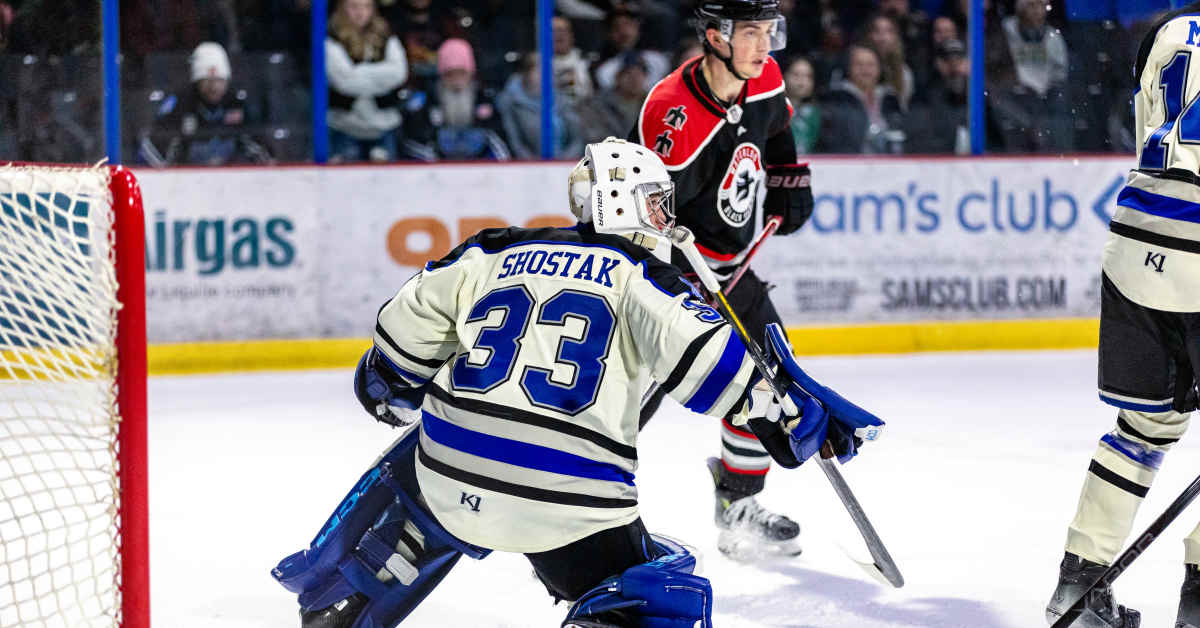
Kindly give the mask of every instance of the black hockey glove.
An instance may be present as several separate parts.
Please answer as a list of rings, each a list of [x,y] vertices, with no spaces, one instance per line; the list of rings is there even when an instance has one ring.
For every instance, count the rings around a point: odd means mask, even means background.
[[[810,185],[811,173],[807,164],[787,164],[783,165],[766,165],[766,183],[767,191],[764,208],[766,214],[781,216],[782,222],[776,234],[787,235],[799,229],[811,216],[814,206],[814,201]]]
[[[388,360],[373,347],[361,358],[355,373],[354,388],[356,396],[367,413],[379,421],[395,427],[404,427],[413,423],[419,416],[419,410],[425,394],[425,386],[415,387],[394,371],[388,364]]]

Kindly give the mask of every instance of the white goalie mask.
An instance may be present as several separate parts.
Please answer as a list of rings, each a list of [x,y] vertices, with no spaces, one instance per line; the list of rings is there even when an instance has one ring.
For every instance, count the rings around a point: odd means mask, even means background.
[[[591,222],[598,233],[626,234],[630,235],[638,233],[661,237],[674,225],[674,186],[664,165],[654,152],[638,144],[611,137],[601,142],[588,145],[584,157],[569,174],[568,189],[572,212],[582,222]]]

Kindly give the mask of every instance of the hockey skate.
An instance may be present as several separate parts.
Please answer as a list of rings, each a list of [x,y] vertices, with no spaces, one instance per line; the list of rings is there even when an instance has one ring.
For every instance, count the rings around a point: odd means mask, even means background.
[[[1181,592],[1175,628],[1200,628],[1200,569],[1195,565],[1187,564],[1185,568],[1185,575]]]
[[[794,557],[802,552],[799,542],[800,525],[785,516],[768,510],[758,503],[754,496],[729,490],[722,485],[723,466],[718,458],[711,457],[706,461],[715,486],[715,505],[714,520],[719,530],[718,547],[722,554],[739,561],[750,561],[762,558],[779,557]]]
[[[1097,581],[1107,567],[1067,552],[1061,564],[1059,582],[1045,611],[1046,621],[1051,624],[1060,618],[1091,584]],[[1071,623],[1071,628],[1138,628],[1140,624],[1140,612],[1115,603],[1110,587],[1092,590],[1086,601],[1083,611],[1075,621]]]

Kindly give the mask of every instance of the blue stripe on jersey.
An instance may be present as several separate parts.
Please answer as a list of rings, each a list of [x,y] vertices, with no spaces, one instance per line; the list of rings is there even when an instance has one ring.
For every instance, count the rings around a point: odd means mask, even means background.
[[[1171,402],[1160,404],[1150,404],[1133,402],[1109,397],[1105,396],[1104,392],[1100,391],[1099,396],[1101,401],[1115,407],[1123,409],[1145,412],[1156,413],[1166,412],[1171,410],[1173,406]]]
[[[1161,467],[1165,452],[1151,450],[1144,445],[1125,438],[1119,435],[1110,434],[1106,435],[1100,440],[1131,460],[1144,466],[1157,470]]]
[[[422,416],[422,429],[430,439],[444,446],[479,457],[525,468],[596,480],[620,482],[633,486],[633,474],[611,464],[600,462],[551,448],[474,431],[455,425],[424,410]]]
[[[529,240],[511,244],[496,250],[486,250],[479,244],[473,244],[466,248],[455,260],[436,269],[432,267],[436,261],[427,262],[424,268],[425,271],[431,271],[449,267],[455,263],[472,248],[479,248],[487,254],[497,254],[512,248],[531,245],[569,246],[587,248],[599,248],[611,251],[619,254],[632,264],[636,266],[642,266],[644,278],[656,288],[668,296],[673,297],[681,293],[668,291],[649,277],[648,269],[644,263],[633,260],[628,254],[618,248],[601,244],[558,241]]]
[[[718,361],[697,390],[684,405],[690,410],[699,413],[707,413],[736,376],[746,355],[746,348],[737,335],[731,331],[728,340]]]
[[[1118,205],[1141,211],[1148,214],[1166,218],[1196,223],[1200,223],[1200,204],[1190,202],[1150,192],[1130,186],[1126,186],[1121,191],[1117,200]]]
[[[414,387],[421,387],[428,379],[405,369],[396,364],[383,350],[376,346],[376,353],[384,362],[389,369],[404,379]]]

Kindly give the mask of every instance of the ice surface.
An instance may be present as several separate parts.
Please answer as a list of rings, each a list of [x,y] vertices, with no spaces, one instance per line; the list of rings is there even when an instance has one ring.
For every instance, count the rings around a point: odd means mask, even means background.
[[[1042,625],[1042,609],[1054,584],[1066,531],[1095,442],[1114,425],[1114,412],[1096,400],[1094,351],[997,353],[802,359],[811,375],[888,420],[886,434],[843,470],[908,581],[904,590],[887,589],[870,579],[840,551],[839,544],[866,558],[855,530],[816,464],[771,473],[762,501],[802,522],[805,553],[790,562],[751,566],[731,562],[716,552],[710,486],[702,461],[718,448],[718,423],[668,402],[642,434],[638,478],[644,519],[651,530],[664,532],[699,547],[716,595],[714,624],[721,628],[1032,627]],[[277,585],[268,572],[281,557],[305,547],[353,481],[397,434],[363,414],[350,391],[350,371],[154,378],[150,382],[151,571],[153,624],[175,628],[298,626],[294,597]],[[417,627],[557,627],[566,605],[554,607],[520,555],[494,554],[480,563],[466,558],[403,625]],[[1145,626],[1171,626],[1182,573],[1182,539],[1200,517],[1193,507],[1117,582],[1118,599],[1143,611]],[[1168,457],[1134,528],[1143,529],[1200,470],[1195,439],[1185,438]]]

